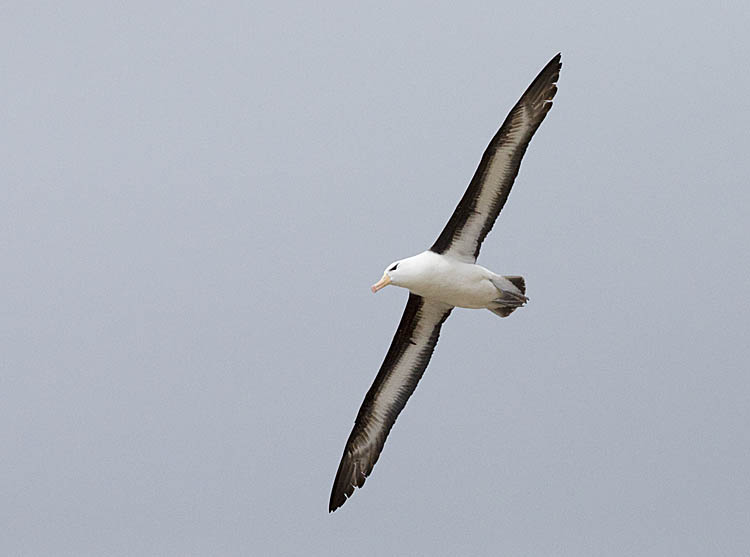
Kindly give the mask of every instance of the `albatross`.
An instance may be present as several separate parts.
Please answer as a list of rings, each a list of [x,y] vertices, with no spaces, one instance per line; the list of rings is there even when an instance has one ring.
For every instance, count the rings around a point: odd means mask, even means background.
[[[417,255],[396,261],[387,266],[381,279],[370,288],[374,293],[389,285],[409,289],[408,301],[394,337],[379,371],[361,406],[344,450],[333,485],[328,512],[336,511],[353,494],[355,487],[362,487],[378,459],[391,429],[426,369],[437,342],[441,327],[454,307],[475,309],[486,308],[501,317],[506,317],[527,302],[525,282],[521,276],[502,276],[476,264],[481,246],[507,199],[529,142],[551,108],[561,67],[559,52],[539,73],[510,112],[487,148],[471,181],[444,229],[429,249]]]

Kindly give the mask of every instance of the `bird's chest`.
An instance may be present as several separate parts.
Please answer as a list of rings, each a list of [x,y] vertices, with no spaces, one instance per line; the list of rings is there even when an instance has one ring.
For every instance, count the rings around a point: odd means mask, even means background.
[[[411,291],[426,298],[435,299],[454,306],[469,308],[483,308],[497,296],[497,290],[488,279],[467,266],[464,268],[454,268],[450,267],[434,269],[418,283],[408,287]]]

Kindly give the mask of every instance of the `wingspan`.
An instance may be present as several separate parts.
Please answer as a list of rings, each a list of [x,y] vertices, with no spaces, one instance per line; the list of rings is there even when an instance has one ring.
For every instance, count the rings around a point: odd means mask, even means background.
[[[347,498],[352,495],[355,487],[362,487],[377,461],[389,433],[399,414],[414,391],[428,364],[437,342],[442,324],[450,314],[452,306],[426,299],[410,292],[406,307],[388,352],[373,384],[367,394],[356,418],[354,427],[346,444],[333,486],[329,506],[330,513],[344,504]]]
[[[484,239],[491,229],[506,201],[519,170],[522,158],[531,139],[550,109],[557,89],[556,85],[561,67],[561,55],[557,54],[540,72],[511,111],[483,155],[479,165],[466,191],[444,229],[432,247],[430,251],[451,256],[467,262],[475,262]]]

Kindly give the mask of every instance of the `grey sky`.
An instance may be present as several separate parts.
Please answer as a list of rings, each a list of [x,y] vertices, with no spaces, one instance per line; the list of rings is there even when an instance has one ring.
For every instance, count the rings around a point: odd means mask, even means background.
[[[0,554],[26,556],[177,555],[746,555],[750,549],[750,437],[748,193],[750,9],[744,1],[711,7],[703,2],[551,3],[381,4],[377,7],[254,2],[204,6],[175,4],[5,6],[1,28],[0,349]],[[387,263],[429,247],[449,217],[491,136],[538,70],[559,50],[564,62],[555,105],[532,142],[509,200],[478,261],[500,273],[525,275],[531,303],[504,321],[486,311],[454,310],[423,380],[398,421],[368,484],[334,515],[326,513],[329,491],[353,418],[385,354],[407,297],[403,290],[368,291]]]

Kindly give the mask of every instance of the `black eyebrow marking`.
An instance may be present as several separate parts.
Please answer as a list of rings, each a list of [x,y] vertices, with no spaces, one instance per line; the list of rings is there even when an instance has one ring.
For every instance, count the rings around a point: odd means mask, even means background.
[[[397,266],[398,268],[398,263],[394,264],[390,269],[388,269],[389,272],[392,271],[396,270]]]

